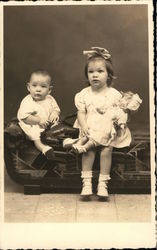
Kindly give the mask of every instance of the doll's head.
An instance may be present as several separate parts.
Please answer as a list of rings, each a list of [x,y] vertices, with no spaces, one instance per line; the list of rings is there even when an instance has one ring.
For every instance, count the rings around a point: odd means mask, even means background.
[[[90,51],[83,51],[83,54],[86,55],[87,55],[88,59],[86,64],[85,67],[85,75],[88,80],[89,80],[88,73],[88,68],[91,62],[95,62],[102,61],[106,69],[107,73],[107,82],[106,80],[107,86],[110,86],[112,84],[112,80],[115,79],[113,71],[112,61],[111,60],[111,56],[107,50],[103,48],[96,47],[92,47]]]
[[[119,102],[119,107],[125,110],[135,111],[138,110],[138,109],[140,106],[142,102],[142,101],[139,96],[138,94],[135,94],[130,91],[126,92],[121,92],[122,96],[122,97]]]
[[[51,93],[52,88],[51,77],[49,73],[47,71],[43,70],[37,70],[33,72],[32,71],[29,82],[27,84],[27,88],[30,93],[32,97],[35,101],[39,101],[44,100],[47,95]]]

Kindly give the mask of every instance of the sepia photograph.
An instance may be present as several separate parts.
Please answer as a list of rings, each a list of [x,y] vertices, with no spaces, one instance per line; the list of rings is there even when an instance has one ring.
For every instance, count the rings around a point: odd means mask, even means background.
[[[59,2],[39,1],[26,1],[25,3],[9,2],[1,5],[1,70],[2,74],[1,93],[2,101],[1,124],[2,130],[1,189],[1,217],[2,233],[0,248],[56,248],[118,248],[155,247],[155,121],[154,117],[155,107],[154,79],[153,16],[153,1],[63,1]]]

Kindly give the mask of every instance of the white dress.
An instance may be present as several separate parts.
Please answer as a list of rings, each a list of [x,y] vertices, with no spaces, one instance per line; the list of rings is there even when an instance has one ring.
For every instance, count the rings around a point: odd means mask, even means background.
[[[97,93],[92,91],[91,87],[88,87],[83,89],[83,90],[76,94],[75,99],[75,104],[78,110],[86,113],[87,123],[89,130],[90,138],[100,145],[107,146],[112,146],[118,148],[129,146],[131,142],[131,134],[129,129],[127,127],[125,133],[118,136],[113,124],[116,120],[118,124],[122,123],[126,123],[128,118],[126,113],[118,107],[116,105],[121,97],[121,93],[112,87],[108,87],[105,91],[101,93]],[[77,119],[74,126],[80,128],[80,137],[81,135],[81,129]]]
[[[59,114],[60,112],[59,106],[58,105],[54,98],[50,95],[47,95],[45,99],[41,101],[34,101],[30,94],[23,99],[20,105],[20,107],[17,114],[17,117],[19,121],[19,124],[22,129],[29,138],[31,140],[36,140],[40,138],[40,133],[45,130],[38,125],[30,125],[23,122],[23,119],[27,118],[29,115],[34,113],[35,111],[38,116],[46,121],[49,120],[50,115],[55,111],[56,112]]]

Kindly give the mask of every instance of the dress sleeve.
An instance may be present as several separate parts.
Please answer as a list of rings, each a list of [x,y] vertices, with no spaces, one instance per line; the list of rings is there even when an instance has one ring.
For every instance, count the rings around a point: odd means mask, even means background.
[[[84,94],[82,91],[80,92],[75,95],[75,105],[78,111],[85,112],[86,112],[86,106],[85,101]]]
[[[22,101],[19,108],[17,115],[18,120],[21,120],[26,118],[31,114],[35,112],[37,112],[34,108],[33,102],[29,96],[26,96]]]
[[[117,105],[122,96],[122,95],[118,90],[114,89],[115,91],[114,92],[114,96],[115,104]]]

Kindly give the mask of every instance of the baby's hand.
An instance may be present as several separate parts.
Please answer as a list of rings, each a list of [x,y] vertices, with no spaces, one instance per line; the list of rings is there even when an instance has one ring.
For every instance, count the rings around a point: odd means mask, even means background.
[[[42,128],[46,129],[49,123],[49,121],[44,118],[45,119],[41,118],[39,122],[39,126]]]
[[[57,113],[52,113],[49,118],[50,122],[54,123],[58,123],[59,119],[59,117]]]

